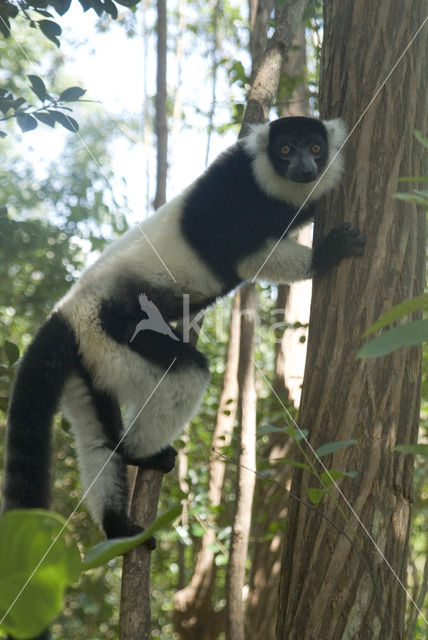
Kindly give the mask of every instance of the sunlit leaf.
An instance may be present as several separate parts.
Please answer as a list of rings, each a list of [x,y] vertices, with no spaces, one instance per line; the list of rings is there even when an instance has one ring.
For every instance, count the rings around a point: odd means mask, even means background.
[[[140,545],[146,541],[158,530],[173,522],[181,513],[182,507],[178,504],[161,515],[147,528],[141,533],[135,536],[125,538],[111,539],[101,542],[90,550],[86,555],[83,561],[83,570],[89,570],[103,565],[116,556],[126,553],[135,547]]]
[[[407,454],[418,455],[428,459],[428,444],[415,444],[413,445],[399,445],[395,446],[394,450],[398,452]]]
[[[358,358],[373,358],[386,355],[399,348],[409,346],[416,346],[428,340],[428,320],[417,320],[388,330],[365,345],[359,350],[356,356]]]
[[[43,510],[29,509],[9,511],[0,518],[0,611],[1,629],[17,638],[31,638],[42,632],[62,609],[64,589],[69,584],[76,581],[80,574],[81,566],[80,555],[72,538],[64,532],[65,520],[59,516]]]
[[[414,312],[424,308],[428,308],[428,294],[424,294],[420,296],[406,300],[394,306],[386,312],[381,315],[378,320],[367,329],[363,335],[365,337],[385,327]]]

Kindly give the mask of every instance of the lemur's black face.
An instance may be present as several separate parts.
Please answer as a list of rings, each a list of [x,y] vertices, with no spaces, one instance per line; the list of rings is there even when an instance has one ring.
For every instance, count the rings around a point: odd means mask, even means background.
[[[320,121],[311,118],[299,117],[288,117],[276,120],[271,123],[269,133],[268,155],[277,174],[298,183],[308,183],[316,180],[325,166],[328,158],[328,145],[326,129]]]

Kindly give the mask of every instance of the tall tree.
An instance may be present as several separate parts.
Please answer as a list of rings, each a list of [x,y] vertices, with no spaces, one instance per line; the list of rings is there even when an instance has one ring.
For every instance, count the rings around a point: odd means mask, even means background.
[[[397,639],[402,637],[410,508],[412,492],[412,460],[393,451],[396,444],[415,442],[418,433],[421,355],[419,348],[409,348],[377,360],[362,361],[355,358],[364,330],[389,306],[423,292],[425,273],[425,215],[416,206],[393,199],[399,175],[423,175],[421,148],[413,137],[414,129],[426,126],[426,48],[427,44],[426,6],[417,0],[401,3],[361,0],[349,3],[333,0],[325,4],[324,44],[322,58],[320,110],[323,117],[342,116],[350,128],[359,123],[346,148],[347,162],[343,185],[329,200],[327,207],[316,215],[315,241],[332,226],[345,220],[365,230],[368,240],[365,258],[346,261],[331,274],[314,281],[308,351],[299,426],[310,431],[311,454],[324,442],[357,439],[357,443],[322,460],[328,468],[358,472],[354,479],[344,479],[339,490],[332,486],[319,505],[322,514],[291,500],[281,571],[277,639],[341,638]],[[307,472],[298,472],[292,490],[307,502],[307,489],[314,486]]]
[[[122,582],[120,616],[120,640],[149,640],[151,635],[150,578],[151,552],[147,546],[143,545],[127,554],[124,559]],[[156,113],[157,163],[156,194],[154,204],[155,210],[165,203],[166,196],[168,131],[167,126],[167,96],[166,75],[167,53],[167,15],[166,0],[157,0],[157,80]],[[131,511],[135,522],[147,527],[156,517],[163,475],[160,471],[138,469],[132,494]]]

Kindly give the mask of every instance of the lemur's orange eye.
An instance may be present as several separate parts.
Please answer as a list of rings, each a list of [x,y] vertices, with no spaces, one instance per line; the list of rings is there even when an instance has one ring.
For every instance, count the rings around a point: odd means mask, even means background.
[[[283,145],[280,150],[281,154],[285,156],[289,154],[290,152],[290,147],[287,145]]]
[[[313,144],[315,145],[312,145],[311,150],[313,153],[318,154],[321,150],[321,149],[320,145],[316,144]]]

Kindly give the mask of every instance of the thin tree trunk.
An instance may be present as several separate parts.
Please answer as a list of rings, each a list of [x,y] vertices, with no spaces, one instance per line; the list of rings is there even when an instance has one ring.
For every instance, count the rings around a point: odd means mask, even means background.
[[[119,626],[120,630],[120,640],[150,640],[150,558],[151,552],[146,545],[141,545],[125,555],[123,564],[120,614]],[[166,86],[167,32],[166,0],[158,0],[157,49],[157,86],[156,109],[157,161],[157,187],[154,205],[156,209],[165,202],[167,170],[167,147]],[[138,469],[132,494],[131,515],[134,521],[142,526],[146,526],[152,522],[156,516],[162,482],[163,474],[158,471]]]
[[[157,169],[156,194],[154,202],[154,208],[157,209],[166,201],[166,192],[167,170],[168,166],[167,159],[167,146],[168,138],[167,115],[167,11],[166,0],[157,0],[157,69],[156,92],[156,129],[157,151]]]
[[[120,620],[119,619],[120,640],[150,640],[150,564],[151,552],[146,545],[140,545],[124,556],[121,595]],[[160,471],[147,470],[143,471],[139,470],[135,481],[131,511],[131,516],[134,522],[144,527],[151,523],[156,518],[157,508],[163,475]]]
[[[257,307],[255,287],[251,283],[241,286],[241,321],[238,377],[239,391],[239,419],[238,442],[240,450],[236,487],[235,511],[231,538],[226,591],[227,599],[226,640],[245,640],[242,592],[245,576],[245,569],[251,520],[252,504],[256,477],[254,472],[256,465],[255,452],[256,430],[256,397],[253,360],[254,354],[255,311]]]
[[[340,487],[353,512],[333,486],[318,508],[354,540],[354,545],[318,513],[291,500],[282,562],[277,634],[277,640],[337,639],[342,640],[402,640],[403,634],[406,571],[412,485],[412,460],[393,451],[396,444],[416,441],[419,417],[421,354],[418,348],[403,349],[381,359],[355,360],[364,330],[385,310],[402,300],[422,293],[425,279],[425,214],[413,205],[393,199],[399,175],[424,175],[421,148],[412,136],[415,128],[426,126],[426,57],[427,31],[426,26],[409,48],[366,113],[347,146],[347,165],[342,188],[337,189],[322,217],[316,217],[315,240],[329,228],[345,219],[365,231],[368,239],[365,257],[344,261],[335,271],[314,281],[308,351],[299,426],[310,431],[311,446],[315,449],[323,443],[355,438],[358,443],[322,460],[329,468],[358,472],[355,478],[342,480]],[[351,127],[357,121],[426,17],[426,4],[416,1],[393,3],[386,1],[356,0],[351,4],[333,0],[325,4],[324,44],[322,62],[321,116],[342,116]],[[296,473],[292,491],[307,501],[306,488],[316,486],[306,473]],[[339,514],[338,502],[345,514],[346,519]]]
[[[224,612],[215,612],[211,601],[215,578],[215,555],[212,547],[216,541],[215,516],[211,513],[207,515],[205,531],[197,558],[192,578],[187,586],[177,592],[174,598],[174,627],[182,640],[214,640],[224,627]],[[238,370],[240,335],[240,290],[235,295],[232,311],[229,334],[229,341],[223,383],[212,441],[209,469],[209,504],[214,508],[220,506],[227,461],[221,456],[221,448],[230,444],[235,420],[238,390]]]

